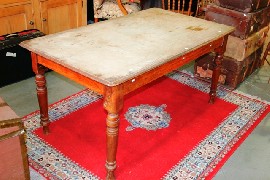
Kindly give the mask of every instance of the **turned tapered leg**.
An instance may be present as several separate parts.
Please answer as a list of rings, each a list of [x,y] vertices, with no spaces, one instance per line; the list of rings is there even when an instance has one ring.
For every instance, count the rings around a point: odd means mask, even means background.
[[[106,136],[107,148],[106,146],[107,152],[107,158],[105,166],[107,171],[106,180],[111,180],[115,179],[114,170],[115,172],[116,166],[116,157],[118,142],[119,121],[119,111],[122,109],[123,105],[123,96],[121,93],[121,88],[119,87],[108,87],[106,90],[104,101],[104,108],[106,109],[108,113],[106,121],[107,128],[106,131]]]
[[[227,35],[223,38],[223,42],[222,45],[214,50],[216,53],[216,55],[214,61],[214,67],[213,72],[211,85],[210,90],[209,96],[210,95],[209,103],[213,104],[215,100],[216,96],[218,82],[221,71],[221,66],[223,58],[224,53],[226,50],[226,46],[228,38],[228,35]]]
[[[210,91],[209,95],[210,95],[209,103],[213,104],[215,100],[216,96],[217,87],[220,74],[221,70],[221,64],[223,57],[222,55],[218,54],[217,54],[214,60],[214,67],[213,71],[211,87],[210,86]]]
[[[48,107],[48,100],[46,83],[45,74],[44,76],[46,68],[44,66],[40,65],[38,65],[38,69],[37,73],[35,77],[35,81],[37,86],[36,91],[37,89],[37,94],[40,110],[40,123],[43,128],[43,132],[44,134],[48,134],[49,132],[49,124]]]

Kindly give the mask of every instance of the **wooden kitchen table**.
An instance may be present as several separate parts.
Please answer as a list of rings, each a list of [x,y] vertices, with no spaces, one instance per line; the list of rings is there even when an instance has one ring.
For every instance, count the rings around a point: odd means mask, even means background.
[[[25,41],[20,45],[32,52],[32,66],[33,70],[36,74],[36,84],[41,116],[40,118],[44,133],[49,133],[48,103],[46,83],[44,73],[47,67],[95,91],[104,97],[104,107],[108,113],[106,121],[107,153],[106,167],[107,171],[107,179],[115,179],[114,172],[116,168],[116,155],[118,139],[119,112],[123,106],[123,96],[178,68],[207,53],[212,51],[216,51],[215,65],[210,92],[210,98],[209,102],[213,104],[216,94],[217,84],[220,71],[220,67],[228,36],[234,29],[234,28],[220,24],[156,8],[153,8],[133,14],[83,27]]]

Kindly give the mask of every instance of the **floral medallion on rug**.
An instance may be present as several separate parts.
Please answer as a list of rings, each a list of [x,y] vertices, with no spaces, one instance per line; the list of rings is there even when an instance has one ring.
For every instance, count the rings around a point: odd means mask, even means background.
[[[169,114],[165,111],[163,110],[167,107],[164,103],[163,105],[157,107],[143,104],[143,105],[138,106],[129,108],[125,115],[126,120],[132,125],[126,128],[127,131],[130,131],[136,128],[143,128],[149,130],[156,130],[161,128],[165,128],[169,126],[169,123],[171,119]]]
[[[193,145],[188,152],[181,156],[181,158],[173,160],[171,164],[159,179],[202,179],[212,177],[232,153],[256,126],[269,111],[269,102],[267,102],[252,96],[244,94],[238,91],[232,91],[223,86],[219,86],[217,97],[228,104],[233,104],[232,111],[229,113],[205,136]],[[40,128],[39,119],[39,110],[23,118],[24,124],[27,131],[27,146],[30,166],[47,179],[103,179],[99,173],[99,170],[91,170],[87,165],[82,165],[83,161],[74,160],[71,156],[66,155],[65,151],[48,142],[37,133],[34,133]],[[123,116],[122,120],[125,121],[123,124],[126,133],[138,132],[161,133],[161,137],[174,125],[175,119],[169,108],[170,105],[161,102],[160,104],[139,104],[129,107],[122,112]],[[51,122],[61,121],[71,114],[84,108],[101,100],[101,96],[87,89],[60,101],[54,104],[49,107],[49,116]],[[209,83],[195,78],[190,73],[177,71],[166,76],[172,80],[206,94],[209,92]],[[121,165],[124,160],[120,159],[120,169],[118,175],[125,171]],[[134,176],[130,178],[126,175],[119,179],[134,179]],[[129,151],[136,153],[141,150],[133,149]],[[177,106],[177,108],[183,109],[185,104]],[[167,147],[171,151],[176,150],[176,148]],[[143,140],[142,146],[149,143]],[[127,173],[125,174],[132,173],[132,167]],[[143,170],[152,167],[142,167]],[[61,133],[58,134],[59,138],[61,138]],[[192,136],[189,136],[190,140],[192,140]],[[166,155],[171,152],[165,152]],[[154,147],[150,150],[154,151]],[[167,158],[165,156],[159,158]],[[150,170],[155,172],[155,169]],[[142,170],[141,174],[145,173]],[[77,151],[83,153],[82,151]]]

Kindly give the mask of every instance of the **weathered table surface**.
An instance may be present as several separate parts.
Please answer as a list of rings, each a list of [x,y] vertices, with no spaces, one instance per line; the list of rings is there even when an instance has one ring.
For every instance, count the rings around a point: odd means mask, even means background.
[[[80,83],[104,96],[104,108],[108,111],[107,121],[107,159],[106,163],[107,173],[107,179],[113,179],[116,166],[116,154],[118,135],[119,112],[122,108],[124,95],[172,71],[209,52],[214,51],[218,54],[215,59],[216,65],[214,71],[210,93],[210,102],[214,102],[222,57],[225,50],[227,38],[234,28],[220,24],[180,14],[174,13],[160,9],[154,8],[130,15],[70,30],[25,41],[21,45],[32,52],[32,64],[36,77],[37,90],[41,113],[41,123],[45,133],[49,132],[48,104],[46,82],[44,74],[46,67]]]

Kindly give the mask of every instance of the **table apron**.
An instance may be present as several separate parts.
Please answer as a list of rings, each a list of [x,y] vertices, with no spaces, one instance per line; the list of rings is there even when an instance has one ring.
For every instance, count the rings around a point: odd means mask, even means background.
[[[143,86],[175,70],[179,68],[184,65],[188,64],[189,62],[193,61],[201,56],[206,54],[210,52],[214,52],[216,50],[223,47],[224,37],[223,37],[206,44],[199,48],[195,50],[189,52],[181,56],[177,57],[170,61],[146,72],[123,83],[123,90],[124,88],[123,94],[127,94],[137,89],[138,88]]]
[[[61,65],[55,62],[41,56],[37,55],[37,61],[35,64],[35,59],[33,59],[33,54],[32,56],[32,62],[33,70],[37,75],[37,71],[35,69],[38,63],[39,64],[40,64],[72,80],[94,91],[102,95],[106,94],[105,93],[105,89],[106,85],[103,84],[89,78],[79,73]]]

